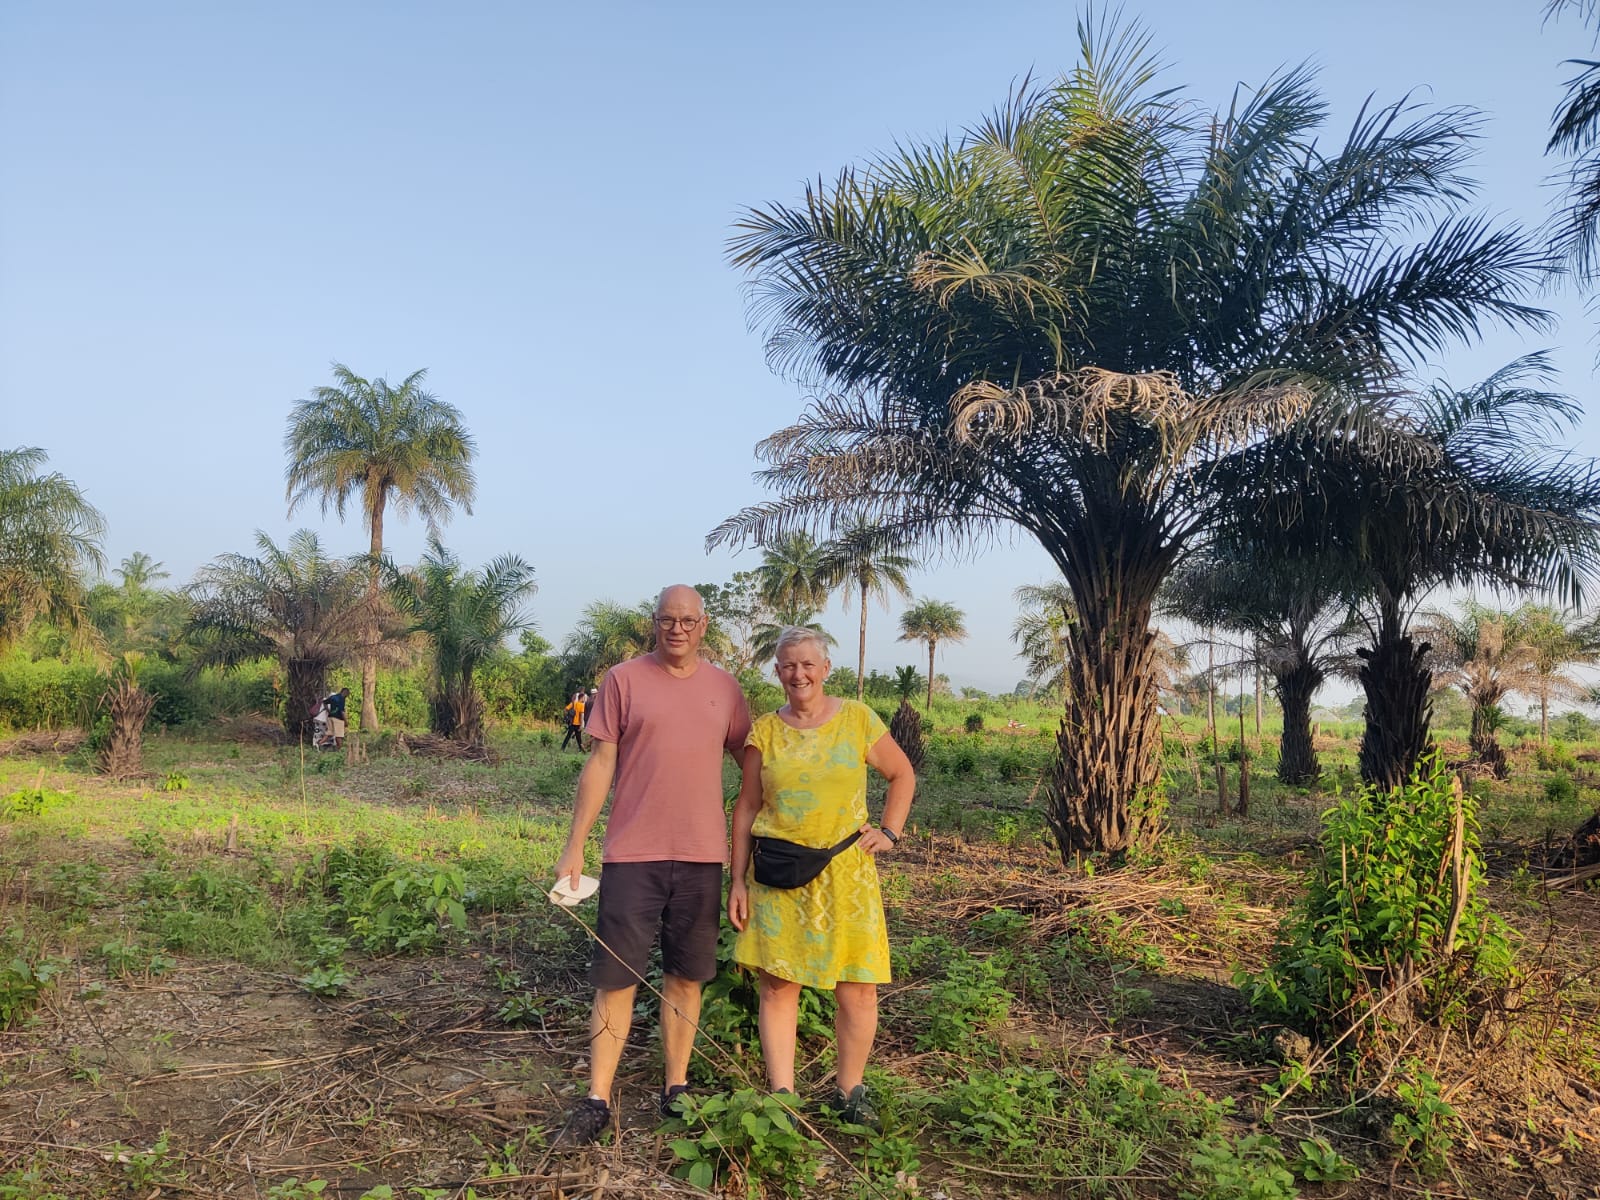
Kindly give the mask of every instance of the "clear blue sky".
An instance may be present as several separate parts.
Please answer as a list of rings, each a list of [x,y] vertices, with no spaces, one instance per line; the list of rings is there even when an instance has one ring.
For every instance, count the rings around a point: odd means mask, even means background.
[[[1053,76],[1075,61],[1074,7],[1068,3],[822,2],[800,7],[756,4],[82,3],[12,0],[0,7],[0,446],[40,445],[109,517],[111,561],[141,549],[164,561],[179,582],[212,556],[311,523],[338,552],[364,549],[362,530],[305,512],[285,519],[281,438],[289,405],[326,380],[331,360],[393,380],[426,366],[433,391],[461,408],[480,445],[478,503],[445,534],[469,564],[514,551],[535,564],[541,588],[531,608],[541,631],[558,644],[590,599],[637,601],[667,582],[725,579],[756,557],[703,554],[705,531],[758,496],[750,447],[801,409],[796,388],[769,373],[723,249],[741,207],[797,197],[805,181],[913,138],[962,127],[995,106],[1024,71]],[[1160,1],[1134,7],[1172,63],[1167,78],[1214,106],[1283,65],[1315,61],[1341,137],[1366,95],[1478,106],[1491,117],[1479,162],[1483,209],[1531,224],[1545,219],[1550,165],[1540,154],[1570,58],[1591,48],[1574,22],[1541,28],[1541,4],[1440,0],[1324,5]],[[1045,557],[1027,544],[919,572],[916,589],[964,608],[973,638],[940,654],[954,682],[998,690],[1015,683],[1011,588],[1049,576]],[[1562,326],[1542,339],[1497,338],[1450,355],[1439,368],[1463,383],[1531,348],[1555,346],[1566,389],[1586,401],[1593,388],[1593,321],[1574,298],[1556,296]],[[895,615],[876,611],[869,666],[918,661],[916,648],[893,642]],[[417,523],[390,523],[391,552],[414,560],[424,533]],[[853,664],[853,619],[837,608],[825,619]],[[1596,452],[1592,422],[1576,448]]]

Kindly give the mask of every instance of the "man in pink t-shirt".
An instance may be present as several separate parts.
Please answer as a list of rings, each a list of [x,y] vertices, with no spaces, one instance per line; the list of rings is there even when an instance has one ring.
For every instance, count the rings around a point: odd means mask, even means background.
[[[721,775],[724,752],[741,763],[751,718],[742,690],[730,674],[698,657],[707,624],[702,599],[693,588],[676,584],[660,593],[654,615],[655,651],[612,668],[603,679],[588,725],[592,752],[579,777],[573,824],[555,874],[576,883],[584,865],[584,846],[610,792],[613,801],[604,839],[597,934],[590,978],[596,989],[591,1021],[589,1096],[573,1110],[556,1142],[565,1145],[590,1144],[612,1123],[609,1095],[631,1023],[635,993],[653,943],[660,935],[663,967],[661,1028],[665,1079],[658,1106],[665,1117],[685,1090],[703,983],[714,977],[728,834]]]

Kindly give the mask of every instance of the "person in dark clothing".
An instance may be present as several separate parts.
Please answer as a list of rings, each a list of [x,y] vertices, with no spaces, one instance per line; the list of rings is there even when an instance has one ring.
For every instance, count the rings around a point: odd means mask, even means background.
[[[341,745],[346,735],[346,707],[350,689],[345,687],[324,697],[323,703],[327,710],[328,718],[327,742],[336,748]]]
[[[564,709],[567,720],[566,734],[560,749],[565,750],[570,741],[576,741],[580,753],[584,748],[582,738],[587,703],[585,694],[580,689]]]

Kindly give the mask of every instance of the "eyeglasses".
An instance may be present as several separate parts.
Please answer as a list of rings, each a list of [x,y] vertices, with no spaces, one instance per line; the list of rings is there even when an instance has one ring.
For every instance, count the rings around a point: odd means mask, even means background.
[[[657,627],[663,630],[669,631],[680,628],[686,631],[693,630],[704,618],[700,616],[677,618],[673,617],[655,616],[654,621]]]

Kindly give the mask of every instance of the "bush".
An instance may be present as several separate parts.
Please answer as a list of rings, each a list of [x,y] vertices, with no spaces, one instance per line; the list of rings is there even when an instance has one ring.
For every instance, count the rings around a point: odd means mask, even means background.
[[[1554,774],[1544,783],[1544,797],[1546,802],[1552,805],[1569,805],[1577,800],[1577,786],[1572,776],[1563,770]]]
[[[967,733],[972,734],[978,733],[982,731],[984,727],[984,715],[979,712],[974,712],[967,715],[964,722],[964,726]]]
[[[1555,741],[1546,746],[1536,748],[1535,759],[1538,769],[1546,771],[1576,771],[1578,764],[1571,748],[1561,741]]]
[[[1307,893],[1285,923],[1267,969],[1257,976],[1240,975],[1253,1006],[1310,1033],[1339,1035],[1353,1026],[1404,1026],[1413,1016],[1451,1025],[1486,988],[1508,981],[1513,960],[1508,930],[1477,893],[1483,876],[1474,797],[1464,792],[1435,753],[1408,784],[1385,795],[1369,786],[1344,796],[1324,816],[1321,859],[1310,868]]]

